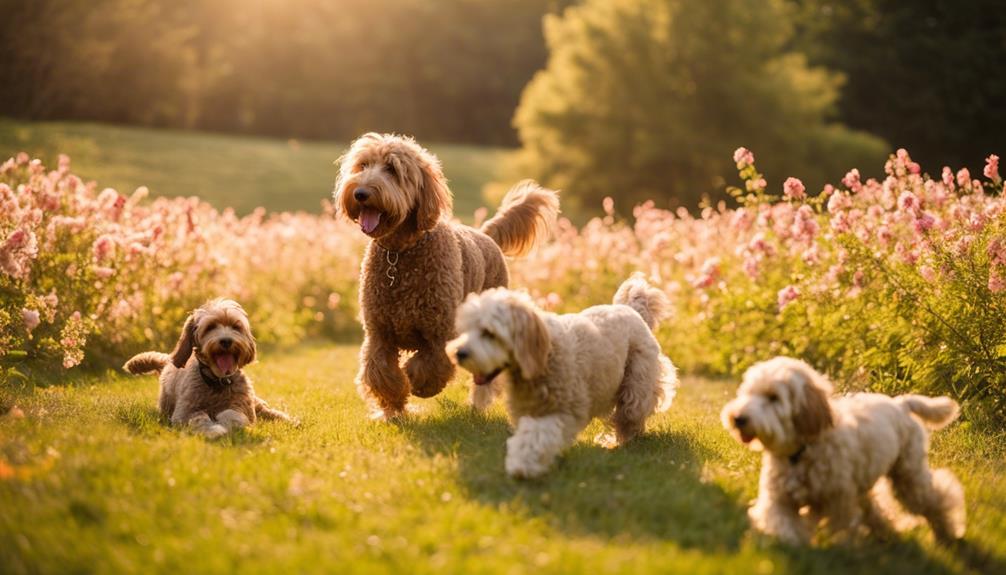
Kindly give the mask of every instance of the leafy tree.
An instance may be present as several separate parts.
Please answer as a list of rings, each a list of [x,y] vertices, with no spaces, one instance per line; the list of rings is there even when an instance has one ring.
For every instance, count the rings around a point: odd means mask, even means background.
[[[658,203],[694,206],[702,195],[721,192],[726,184],[721,175],[733,172],[731,155],[739,145],[753,149],[767,174],[800,176],[810,185],[819,185],[827,178],[837,178],[854,165],[879,165],[886,154],[886,145],[877,139],[830,123],[842,77],[822,68],[809,67],[802,55],[784,50],[793,33],[789,12],[781,0],[753,3],[743,0],[589,0],[556,16],[545,16],[545,34],[550,53],[547,68],[536,76],[525,90],[514,120],[523,146],[524,169],[590,207],[597,207],[606,195],[628,203],[656,197]]]
[[[1001,70],[1006,57],[1006,15],[1001,0],[969,0],[965,2],[945,0],[789,0],[797,10],[798,33],[794,44],[807,53],[811,61],[843,72],[849,78],[839,105],[842,119],[851,126],[869,129],[890,141],[896,147],[907,147],[923,165],[949,164],[958,167],[969,163],[973,171],[980,171],[981,159],[992,153],[1004,154],[1006,139],[1006,77]]]

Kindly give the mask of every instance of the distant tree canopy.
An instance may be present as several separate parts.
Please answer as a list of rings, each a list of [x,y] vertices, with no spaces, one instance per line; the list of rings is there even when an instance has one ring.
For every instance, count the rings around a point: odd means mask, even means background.
[[[298,137],[348,138],[368,130],[395,130],[434,140],[504,144],[516,142],[510,121],[522,88],[546,58],[541,29],[542,14],[563,7],[570,0],[508,0],[502,3],[479,0],[213,0],[0,0],[0,113],[31,119],[83,119]]]
[[[545,29],[550,56],[546,69],[534,78],[524,93],[515,121],[524,149],[524,163],[533,175],[594,207],[605,196],[615,196],[623,205],[653,198],[661,204],[695,205],[701,195],[721,192],[734,170],[731,153],[740,145],[754,149],[761,170],[777,176],[798,175],[814,186],[854,165],[882,166],[887,147],[881,140],[830,123],[841,79],[824,69],[808,67],[803,55],[785,50],[792,34],[791,20],[781,0],[758,2],[756,10],[748,0],[589,0],[559,16],[547,16]]]
[[[796,9],[798,32],[794,46],[807,54],[811,62],[842,72],[848,80],[839,103],[840,117],[851,127],[868,130],[887,139],[895,147],[907,147],[918,162],[935,172],[943,165],[980,167],[988,153],[1006,154],[1006,13],[1002,0],[789,0]]]
[[[83,0],[0,0],[0,115],[31,119],[78,119],[302,138],[348,139],[368,130],[405,132],[424,140],[523,146],[524,169],[567,192],[567,204],[579,195],[593,209],[604,195],[616,195],[622,207],[643,197],[688,205],[733,180],[730,154],[740,144],[755,150],[759,166],[769,177],[802,176],[810,189],[841,176],[847,168],[877,169],[890,148],[905,147],[928,169],[967,164],[974,170],[988,153],[1005,154],[1006,132],[1006,13],[999,0],[762,0]]]

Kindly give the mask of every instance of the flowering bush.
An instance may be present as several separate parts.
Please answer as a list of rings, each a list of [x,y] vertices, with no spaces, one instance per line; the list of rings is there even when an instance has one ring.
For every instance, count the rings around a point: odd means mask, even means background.
[[[611,198],[604,200],[604,214],[579,229],[562,219],[556,239],[527,258],[511,262],[512,285],[527,288],[548,310],[571,311],[609,301],[620,282],[637,269],[649,274],[671,295],[675,315],[662,325],[660,336],[673,360],[688,371],[735,375],[754,362],[781,353],[801,356],[853,388],[944,393],[1006,412],[1006,221],[997,156],[988,157],[983,181],[945,167],[938,179],[930,178],[902,149],[889,158],[884,180],[863,180],[857,170],[850,171],[839,185],[811,195],[799,179],[787,178],[778,195],[769,192],[751,151],[741,148],[733,156],[745,186],[729,189],[739,207],[705,206],[698,215],[656,209],[650,201],[633,208],[633,224],[618,218]],[[326,215],[252,213],[243,219],[194,199],[157,199],[147,203],[143,187],[127,197],[109,189],[100,191],[71,174],[65,156],[53,172],[22,155],[0,166],[0,353],[19,353],[71,367],[86,357],[117,362],[136,349],[169,349],[187,310],[214,296],[228,295],[246,304],[261,340],[286,344],[311,335],[333,335],[355,326],[358,265],[366,241],[356,228]]]
[[[61,155],[58,168],[48,172],[40,162],[22,154],[0,165],[0,355],[25,355],[44,361],[55,360],[70,369],[87,357],[118,363],[131,352],[141,349],[170,349],[187,312],[211,297],[229,296],[243,303],[249,310],[260,341],[289,344],[306,336],[332,334],[355,324],[356,305],[355,284],[363,240],[356,231],[330,217],[283,213],[267,217],[262,210],[241,219],[229,210],[219,212],[198,199],[157,199],[146,204],[144,187],[127,197],[111,189],[98,190],[70,173],[70,160]]]
[[[745,187],[729,189],[740,207],[705,206],[697,218],[683,209],[673,213],[645,204],[634,208],[634,226],[616,219],[611,200],[605,201],[605,216],[591,221],[580,231],[564,223],[558,240],[528,260],[512,263],[515,285],[527,285],[543,304],[557,309],[576,308],[608,300],[621,279],[637,268],[659,280],[673,300],[676,314],[660,331],[667,353],[686,370],[735,375],[756,361],[781,353],[797,355],[834,374],[849,387],[950,394],[966,401],[980,401],[999,410],[1006,410],[1006,224],[997,156],[988,157],[984,182],[973,179],[966,169],[955,173],[945,167],[939,179],[932,179],[901,149],[885,165],[886,179],[863,181],[857,169],[849,172],[838,187],[828,186],[818,195],[810,197],[800,179],[788,178],[778,196],[768,193],[764,177],[756,169],[752,152],[742,148],[733,156]]]

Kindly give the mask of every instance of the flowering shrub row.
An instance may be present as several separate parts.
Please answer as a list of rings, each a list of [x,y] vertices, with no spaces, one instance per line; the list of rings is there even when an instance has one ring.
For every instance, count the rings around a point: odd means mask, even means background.
[[[356,277],[363,241],[357,232],[333,218],[301,214],[266,215],[261,211],[239,218],[230,210],[219,212],[195,198],[143,201],[148,191],[142,187],[127,197],[111,189],[100,190],[71,174],[69,158],[61,155],[57,169],[51,171],[22,153],[0,167],[0,356],[23,355],[71,368],[86,357],[116,363],[138,349],[170,349],[187,312],[211,297],[230,296],[243,303],[251,314],[260,341],[289,344],[307,336],[332,334],[354,324],[356,311]]]
[[[619,283],[636,269],[650,274],[671,296],[675,313],[660,329],[666,351],[683,369],[714,374],[737,374],[753,362],[781,352],[803,357],[851,388],[946,393],[1006,412],[1006,221],[997,156],[989,156],[982,180],[947,168],[932,179],[901,149],[887,161],[885,179],[864,181],[854,169],[839,184],[812,195],[797,178],[787,179],[778,193],[770,193],[750,151],[742,148],[734,156],[744,187],[731,190],[739,207],[705,206],[699,215],[655,209],[651,202],[633,208],[632,223],[617,217],[613,200],[604,200],[604,214],[579,229],[563,219],[556,239],[527,258],[511,262],[512,285],[527,288],[546,308],[567,312],[610,300]],[[287,344],[313,335],[333,335],[355,326],[357,272],[365,240],[355,227],[324,215],[255,213],[243,219],[194,199],[144,199],[144,188],[127,197],[108,189],[100,191],[71,174],[65,156],[53,172],[22,155],[0,168],[0,354],[26,354],[72,367],[86,357],[117,362],[136,349],[169,349],[187,310],[214,296],[227,295],[245,303],[261,340]]]
[[[948,394],[1003,411],[1006,394],[1006,224],[997,156],[989,156],[982,182],[967,172],[946,169],[934,180],[901,149],[885,165],[886,178],[863,181],[858,170],[851,170],[840,183],[811,196],[798,179],[789,178],[776,195],[769,192],[749,150],[740,148],[734,158],[745,187],[730,190],[740,207],[706,206],[697,217],[682,209],[673,213],[644,204],[633,209],[634,225],[616,219],[612,200],[605,200],[605,215],[579,230],[564,224],[559,239],[528,260],[513,263],[514,284],[529,286],[540,302],[555,309],[576,308],[604,301],[633,269],[645,270],[661,283],[674,302],[675,315],[660,329],[666,352],[685,369],[716,374],[737,374],[754,362],[779,353],[799,356],[830,372],[847,387]]]

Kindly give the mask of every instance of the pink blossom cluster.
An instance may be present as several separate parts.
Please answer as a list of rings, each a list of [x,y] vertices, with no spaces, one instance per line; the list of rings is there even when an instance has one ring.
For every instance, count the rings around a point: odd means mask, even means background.
[[[950,282],[984,286],[988,297],[1006,297],[1006,214],[995,155],[988,158],[984,182],[972,178],[969,171],[944,168],[938,179],[930,178],[905,150],[898,150],[886,164],[883,178],[867,178],[858,170],[850,170],[837,186],[829,185],[812,195],[797,177],[785,180],[777,197],[762,193],[764,177],[755,170],[753,153],[741,147],[733,157],[747,185],[734,193],[741,205],[732,209],[721,203],[696,212],[659,210],[651,201],[632,209],[632,220],[615,217],[618,206],[606,199],[605,215],[590,221],[579,229],[564,221],[557,240],[528,257],[511,263],[513,285],[524,286],[548,308],[572,310],[606,301],[624,276],[641,269],[659,283],[673,299],[675,317],[667,337],[700,340],[702,350],[722,348],[731,369],[757,358],[758,351],[749,345],[770,327],[838,310],[849,303],[892,300],[890,294],[919,284],[912,297],[940,298]],[[699,358],[692,366],[709,370],[716,361]],[[777,352],[785,349],[770,341],[766,349]],[[744,346],[735,341],[747,330]]]
[[[330,216],[298,213],[265,214],[263,209],[241,218],[229,210],[219,211],[196,198],[148,199],[146,187],[127,195],[87,183],[71,173],[69,157],[61,156],[56,170],[47,170],[41,162],[22,153],[0,165],[0,291],[16,295],[0,303],[0,356],[16,349],[59,360],[66,368],[79,364],[88,352],[119,354],[139,348],[169,348],[187,311],[212,297],[225,296],[239,300],[251,311],[259,340],[290,342],[305,336],[344,329],[355,321],[356,281],[363,240],[356,229]]]

